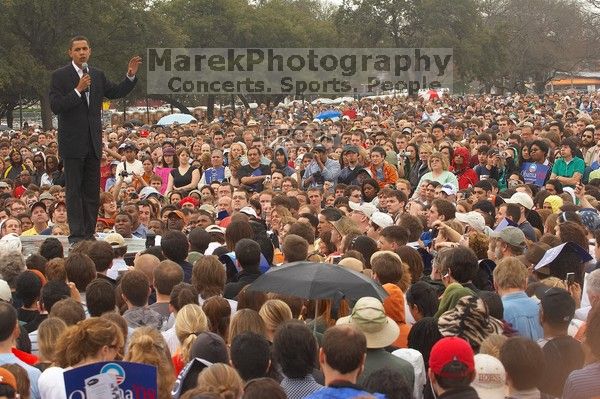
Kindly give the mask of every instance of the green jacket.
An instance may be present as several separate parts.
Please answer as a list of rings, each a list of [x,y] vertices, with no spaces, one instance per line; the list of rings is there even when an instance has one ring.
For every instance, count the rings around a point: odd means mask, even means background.
[[[476,294],[470,289],[465,287],[458,283],[453,283],[447,286],[440,300],[440,303],[437,311],[434,317],[437,319],[445,312],[454,308],[459,300],[461,298],[465,296],[472,296]]]

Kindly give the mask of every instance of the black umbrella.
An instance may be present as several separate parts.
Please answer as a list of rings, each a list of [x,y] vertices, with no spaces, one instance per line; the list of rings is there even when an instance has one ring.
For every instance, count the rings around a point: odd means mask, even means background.
[[[354,300],[367,296],[378,298],[383,301],[388,295],[380,284],[363,274],[350,270],[338,265],[301,261],[282,266],[276,267],[261,276],[250,285],[248,289],[252,290],[278,293],[308,299],[333,299],[343,297],[347,299]]]

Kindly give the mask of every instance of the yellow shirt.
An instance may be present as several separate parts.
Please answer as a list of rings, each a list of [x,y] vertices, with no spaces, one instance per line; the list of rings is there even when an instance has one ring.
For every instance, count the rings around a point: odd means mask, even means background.
[[[25,231],[20,235],[23,236],[32,236],[39,235],[39,234],[35,228],[36,227],[32,227],[32,228]]]

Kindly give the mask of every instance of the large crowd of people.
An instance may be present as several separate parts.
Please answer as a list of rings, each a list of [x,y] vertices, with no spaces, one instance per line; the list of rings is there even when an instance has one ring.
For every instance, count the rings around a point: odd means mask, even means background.
[[[425,99],[390,95],[331,104],[295,101],[285,105],[219,111],[212,121],[200,112],[191,124],[166,126],[125,124],[104,127],[100,171],[100,204],[94,237],[63,246],[59,236],[72,236],[65,195],[65,179],[56,130],[44,130],[34,125],[0,133],[0,398],[66,399],[63,376],[66,370],[101,361],[124,360],[157,366],[157,398],[418,398],[595,398],[600,396],[600,169],[600,94],[571,92],[558,94],[495,96],[453,96],[445,94]],[[355,271],[381,285],[388,295],[383,301],[375,297],[314,299],[248,289],[259,276],[298,261],[327,263]],[[22,237],[41,236],[35,253],[24,256]],[[322,120],[318,115],[335,109],[340,116]],[[137,241],[146,243],[139,253],[127,248]]]

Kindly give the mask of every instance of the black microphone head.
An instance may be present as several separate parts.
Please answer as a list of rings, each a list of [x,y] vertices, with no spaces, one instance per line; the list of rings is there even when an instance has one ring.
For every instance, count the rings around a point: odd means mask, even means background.
[[[84,62],[83,64],[82,62],[82,69],[85,74],[87,74],[89,72],[88,68],[88,64]]]

